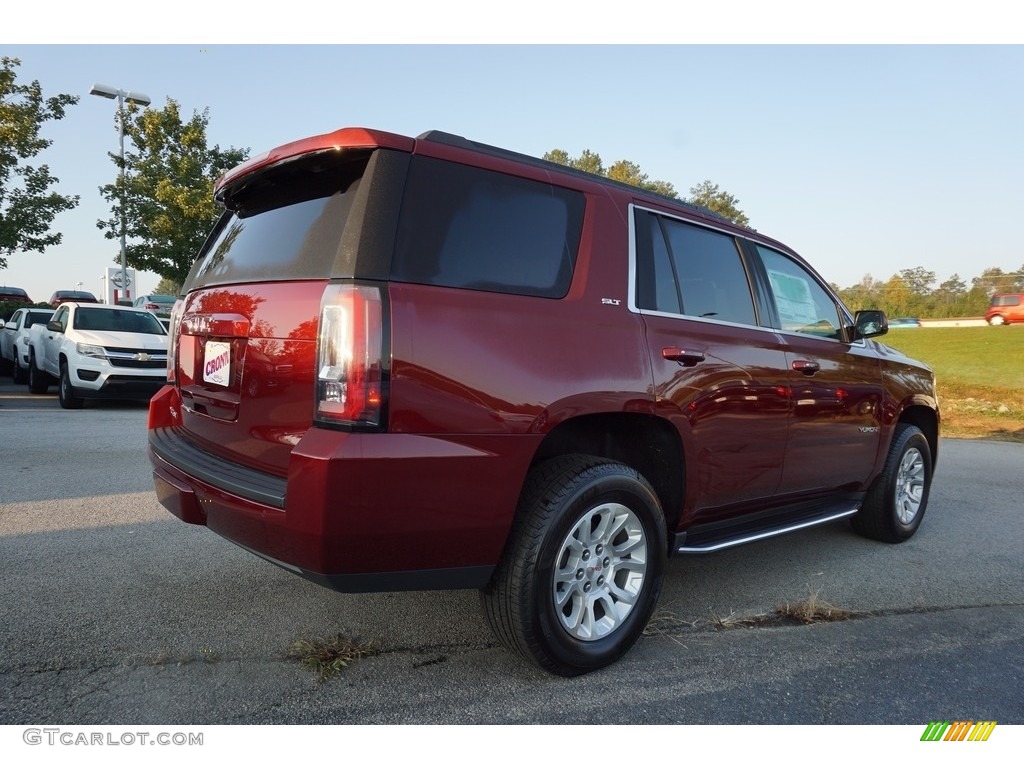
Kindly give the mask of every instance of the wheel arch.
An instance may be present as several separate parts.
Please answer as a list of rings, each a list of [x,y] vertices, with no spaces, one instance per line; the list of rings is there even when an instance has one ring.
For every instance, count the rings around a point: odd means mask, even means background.
[[[683,447],[679,436],[669,421],[652,415],[635,413],[601,413],[577,416],[561,422],[547,433],[534,455],[530,469],[545,461],[562,455],[579,454],[600,457],[632,467],[649,481],[659,498],[669,531],[673,531],[681,516],[685,487],[685,468]]]
[[[915,404],[907,407],[900,413],[897,423],[911,424],[920,429],[928,442],[932,460],[932,470],[937,462],[939,444],[939,417],[935,410],[925,405]]]

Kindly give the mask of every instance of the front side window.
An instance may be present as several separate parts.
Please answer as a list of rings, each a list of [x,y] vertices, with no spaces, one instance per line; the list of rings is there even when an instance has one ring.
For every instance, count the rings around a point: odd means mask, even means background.
[[[62,332],[67,328],[68,307],[64,307],[58,311],[52,320],[60,325]]]
[[[581,236],[584,202],[582,193],[531,180],[429,158],[413,158],[404,199],[391,276],[396,281],[552,298],[564,297],[568,290]]]
[[[810,273],[795,261],[771,249],[757,244],[757,249],[765,268],[772,291],[782,330],[838,340],[842,340],[843,321],[839,308],[833,299]]]
[[[639,308],[714,320],[750,325],[757,323],[749,281],[736,241],[729,235],[642,210],[636,210],[637,304]]]

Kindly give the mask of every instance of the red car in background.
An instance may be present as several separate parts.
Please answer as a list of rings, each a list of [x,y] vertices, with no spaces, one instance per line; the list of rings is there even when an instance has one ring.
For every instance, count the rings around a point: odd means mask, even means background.
[[[27,293],[24,289],[7,286],[0,286],[0,302],[31,304],[32,302]]]
[[[98,299],[91,292],[76,290],[58,290],[53,293],[48,302],[51,307],[56,308],[62,303],[66,302],[87,303],[99,303]]]

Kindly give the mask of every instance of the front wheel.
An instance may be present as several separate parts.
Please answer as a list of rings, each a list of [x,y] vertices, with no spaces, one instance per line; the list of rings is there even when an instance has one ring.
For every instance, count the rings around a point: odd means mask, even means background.
[[[866,537],[890,543],[900,543],[914,535],[921,523],[927,507],[933,467],[930,445],[921,430],[910,424],[902,423],[896,425],[884,468],[868,493],[861,510],[850,519],[854,529]]]
[[[59,391],[59,402],[62,408],[67,409],[79,409],[83,406],[84,402],[83,398],[74,396],[67,365],[66,363],[62,363],[60,368]]]
[[[531,472],[521,497],[517,520],[501,562],[482,599],[491,628],[507,647],[555,674],[574,676],[604,667],[625,654],[641,634],[659,598],[667,553],[666,523],[659,501],[648,481],[630,467],[593,457],[571,456],[546,461]]]
[[[1001,326],[1006,324],[1005,320],[1002,316],[998,315],[994,315],[988,321],[990,325],[995,326]]]

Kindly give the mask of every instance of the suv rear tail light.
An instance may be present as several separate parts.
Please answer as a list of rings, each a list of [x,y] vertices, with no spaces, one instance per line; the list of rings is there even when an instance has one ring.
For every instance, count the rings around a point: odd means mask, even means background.
[[[171,311],[168,327],[169,339],[167,361],[167,379],[168,383],[175,383],[176,379],[178,335],[181,320],[184,308],[184,303],[183,299],[177,298]]]
[[[346,283],[328,285],[323,296],[318,328],[315,421],[320,426],[373,429],[382,429],[387,376],[385,366],[383,325],[384,317],[382,293],[379,287]]]

